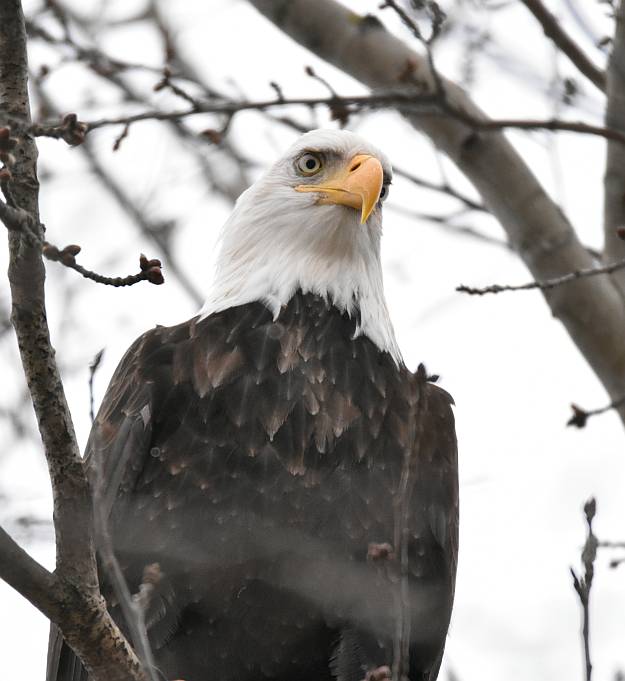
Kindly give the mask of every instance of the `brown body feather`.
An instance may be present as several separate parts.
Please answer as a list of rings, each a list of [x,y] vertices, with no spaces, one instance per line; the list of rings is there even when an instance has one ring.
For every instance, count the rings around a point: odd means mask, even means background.
[[[370,668],[397,663],[398,642],[407,647],[406,673],[413,681],[436,678],[451,614],[457,557],[458,525],[457,458],[451,399],[443,390],[401,367],[365,337],[353,338],[357,322],[319,297],[297,293],[275,321],[262,303],[247,304],[169,328],[158,327],[142,336],[128,350],[111,382],[87,445],[93,479],[98,471],[115,547],[132,591],[137,589],[144,566],[158,561],[164,576],[148,615],[150,637],[159,668],[166,679],[237,681],[269,679],[359,681]],[[86,679],[70,650],[56,642],[50,649],[48,681]],[[391,556],[374,559],[371,546],[390,544]],[[101,578],[114,615],[118,610],[104,574]]]

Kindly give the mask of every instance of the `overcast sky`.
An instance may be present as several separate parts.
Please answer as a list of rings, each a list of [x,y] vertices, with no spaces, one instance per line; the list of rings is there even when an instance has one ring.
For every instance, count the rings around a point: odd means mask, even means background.
[[[401,348],[411,369],[423,361],[455,398],[460,455],[461,503],[461,545],[456,602],[444,665],[465,681],[582,679],[579,603],[570,583],[569,565],[577,567],[585,534],[582,507],[589,495],[597,496],[596,532],[601,539],[625,540],[625,464],[622,427],[614,413],[594,418],[582,432],[565,427],[572,400],[590,408],[607,403],[605,392],[539,294],[533,291],[472,299],[455,292],[457,284],[522,283],[530,278],[524,266],[505,248],[455,234],[405,212],[444,213],[456,205],[396,177],[385,208],[384,267],[388,300]],[[49,318],[81,446],[89,433],[88,363],[100,348],[107,348],[94,388],[98,402],[121,355],[135,337],[156,323],[173,324],[192,316],[198,308],[171,276],[162,288],[142,284],[126,291],[100,287],[53,263],[48,264]],[[241,0],[169,0],[164,5],[187,56],[216,87],[252,98],[272,97],[269,81],[278,81],[287,96],[325,95],[323,87],[303,74],[309,63],[342,94],[360,94],[362,87],[290,41]],[[176,219],[176,254],[200,292],[210,285],[217,234],[232,206],[209,190],[195,163],[160,123],[135,125],[117,153],[110,151],[119,129],[106,129],[92,134],[93,145],[105,164],[127,187],[149,219]],[[41,142],[42,215],[52,242],[81,244],[84,265],[115,275],[134,272],[138,253],[160,256],[87,172],[81,152],[50,140]],[[545,96],[554,73],[569,74],[569,65],[555,55],[525,10],[514,3],[490,16],[477,0],[464,2],[454,15],[495,38],[477,63],[472,91],[480,106],[492,116],[551,116],[554,109]],[[603,143],[597,139],[510,133],[513,142],[574,223],[582,239],[591,246],[601,246]],[[1,424],[0,519],[34,556],[52,569],[54,561],[49,485],[40,446],[35,440],[17,441],[8,426]],[[44,678],[48,623],[31,605],[0,583],[0,679],[30,681]],[[625,569],[609,570],[610,554],[599,553],[592,597],[592,647],[595,679],[608,679],[625,666]],[[350,126],[385,151],[396,166],[438,183],[444,177],[473,197],[472,189],[449,162],[436,156],[430,143],[393,113],[378,113],[352,119]],[[52,76],[48,89],[63,112],[76,110],[84,119],[117,110],[116,92],[78,68],[65,65]],[[252,179],[293,141],[295,133],[255,113],[238,115],[230,133],[238,148],[254,161]],[[100,32],[103,47],[112,55],[129,61],[162,65],[158,38],[141,23]],[[466,70],[461,47],[471,32],[456,30],[437,47],[437,64],[446,75],[459,79]],[[10,404],[18,390],[15,343],[5,339],[0,346],[3,375],[12,377],[0,405]],[[567,2],[552,2],[564,23],[600,66],[605,58],[574,19]],[[600,122],[602,102],[586,84],[577,108],[562,111],[564,117]],[[492,217],[472,215],[455,220],[502,240],[503,233]],[[598,8],[581,1],[591,31],[600,37],[609,26]],[[124,17],[142,2],[116,0],[102,4],[106,16]],[[57,63],[58,54],[42,46],[32,47],[31,66]],[[389,12],[378,16],[407,42],[412,39]],[[345,3],[358,12],[377,11],[378,1],[355,0]],[[156,82],[154,74],[136,74],[139,86]],[[205,116],[193,123],[199,129],[219,124]],[[18,521],[26,515],[42,523],[25,529]],[[308,125],[310,113],[295,109],[291,113]],[[84,11],[101,3],[85,0],[74,3]],[[0,299],[6,305],[9,287],[1,282]],[[320,109],[318,125],[334,125]],[[166,95],[154,93],[154,102],[165,102]]]

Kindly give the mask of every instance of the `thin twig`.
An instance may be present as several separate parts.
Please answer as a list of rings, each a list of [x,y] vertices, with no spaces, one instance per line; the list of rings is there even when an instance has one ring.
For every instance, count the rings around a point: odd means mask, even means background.
[[[405,179],[418,186],[438,193],[445,194],[459,201],[471,210],[481,212],[489,213],[488,209],[482,204],[469,197],[450,186],[446,181],[441,184],[438,184],[417,176],[405,169],[399,168],[393,165],[393,173]]]
[[[82,250],[76,245],[70,245],[61,250],[51,244],[44,242],[43,247],[43,255],[49,260],[60,263],[67,267],[76,271],[86,278],[97,283],[114,287],[126,287],[134,285],[142,281],[147,281],[158,286],[164,283],[160,259],[149,259],[141,253],[139,260],[140,269],[139,273],[122,277],[108,277],[87,269],[77,263],[74,257]]]
[[[621,406],[625,405],[625,395],[624,395],[612,401],[606,406],[592,410],[586,410],[580,407],[576,404],[571,404],[572,414],[566,425],[576,427],[580,429],[585,427],[589,418],[598,415],[605,413],[611,410],[618,410]]]
[[[326,88],[330,94],[331,98],[337,98],[338,96],[335,90],[329,82],[329,81],[316,73],[312,66],[309,65],[305,67],[305,74],[318,82]],[[277,92],[279,99],[281,93]],[[282,97],[283,101],[284,99],[283,95]]]
[[[401,6],[394,0],[385,0],[378,8],[382,10],[388,8],[393,10],[408,29],[419,41],[424,42],[424,38],[419,27]]]
[[[89,388],[90,408],[90,418],[92,424],[95,420],[94,393],[94,377],[101,363],[104,352],[104,347],[95,355],[92,361],[89,365],[89,379],[88,384]]]
[[[602,548],[625,548],[625,541],[609,541],[599,541],[597,545]]]
[[[129,62],[111,57],[93,46],[83,47],[77,44],[71,37],[68,32],[64,32],[63,38],[57,38],[44,28],[31,20],[26,20],[26,26],[30,38],[38,38],[52,45],[66,46],[72,48],[74,60],[83,61],[100,70],[116,72],[134,70],[157,74],[162,73],[162,69],[157,66],[150,66],[145,64]]]
[[[81,149],[87,158],[91,171],[100,181],[102,185],[115,199],[119,205],[137,226],[143,235],[151,239],[159,249],[168,273],[173,274],[180,285],[195,305],[202,305],[203,297],[189,276],[188,272],[174,256],[169,238],[169,234],[174,227],[174,223],[151,221],[129,194],[126,186],[107,170],[98,158],[89,144],[82,145]]]
[[[393,10],[404,24],[421,43],[429,49],[440,33],[446,16],[435,0],[426,0],[422,4],[421,10],[426,12],[430,21],[431,27],[431,32],[429,36],[425,37],[419,26],[399,4],[394,0],[385,0],[378,8],[382,10],[389,8]]]
[[[457,224],[451,221],[460,216],[461,213],[446,215],[431,214],[413,210],[393,203],[386,203],[384,211],[389,210],[413,219],[426,221],[434,224],[451,233],[461,236],[470,237],[491,245],[495,245],[504,248],[509,251],[514,250],[508,242],[489,235],[469,225]]]
[[[127,138],[130,130],[130,125],[128,124],[124,126],[122,131],[116,138],[112,147],[113,151],[118,151],[120,148],[123,140]]]
[[[164,283],[160,259],[148,259],[142,253],[139,259],[140,271],[139,273],[122,277],[112,277],[104,276],[85,268],[76,262],[76,257],[81,251],[80,246],[72,244],[62,249],[41,239],[35,218],[21,208],[14,208],[0,200],[0,220],[11,232],[18,232],[29,246],[39,246],[45,258],[51,261],[58,262],[71,269],[76,271],[86,278],[100,284],[116,287],[125,287],[134,285],[142,281],[147,281],[156,285]]]
[[[181,87],[171,81],[172,74],[170,69],[167,66],[163,71],[163,78],[152,88],[157,92],[165,89],[169,89],[174,94],[188,103],[195,109],[201,106],[201,102],[187,92]]]
[[[592,524],[596,511],[596,501],[593,497],[584,504],[584,510],[587,526],[587,535],[581,556],[584,572],[584,576],[578,576],[572,567],[570,569],[574,588],[579,598],[582,608],[582,642],[585,667],[585,681],[591,681],[592,669],[590,654],[590,613],[589,608],[590,596],[594,574],[594,562],[596,557],[597,539],[592,530]]]
[[[473,295],[497,294],[502,292],[528,290],[538,289],[543,290],[548,290],[586,277],[590,277],[605,274],[610,274],[618,270],[625,268],[625,259],[607,265],[598,267],[577,270],[562,276],[542,281],[534,281],[519,285],[503,285],[495,284],[480,288],[471,287],[464,285],[460,285],[456,287],[456,291]]]

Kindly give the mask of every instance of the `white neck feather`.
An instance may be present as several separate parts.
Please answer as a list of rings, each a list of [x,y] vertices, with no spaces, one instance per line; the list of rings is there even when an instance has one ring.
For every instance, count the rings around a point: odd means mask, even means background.
[[[363,225],[359,224],[358,213],[348,207],[317,205],[314,195],[296,193],[277,176],[274,169],[241,195],[231,216],[224,226],[215,278],[201,314],[203,318],[215,312],[254,301],[264,302],[276,317],[298,289],[325,297],[339,309],[350,314],[359,312],[360,322],[355,335],[365,335],[382,350],[389,352],[397,364],[403,363],[385,302],[380,254],[381,218],[379,210]]]

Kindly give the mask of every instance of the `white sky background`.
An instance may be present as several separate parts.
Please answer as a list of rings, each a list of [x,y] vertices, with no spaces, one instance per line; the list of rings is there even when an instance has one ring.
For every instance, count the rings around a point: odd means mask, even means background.
[[[564,428],[571,400],[591,408],[606,403],[605,393],[558,322],[553,320],[540,294],[535,291],[471,299],[453,291],[458,284],[521,283],[529,279],[526,268],[508,251],[399,214],[392,206],[423,212],[446,212],[453,204],[397,178],[385,207],[384,262],[388,300],[401,347],[410,368],[422,360],[455,397],[460,454],[461,500],[461,549],[456,602],[445,663],[464,681],[581,679],[580,614],[568,567],[577,566],[585,534],[582,505],[591,494],[597,496],[596,532],[601,539],[625,539],[625,464],[622,427],[613,413],[591,419],[585,431]],[[105,361],[96,378],[96,402],[100,400],[117,361],[134,338],[155,323],[172,324],[192,316],[197,309],[165,269],[166,285],[113,289],[82,280],[77,274],[50,262],[48,269],[49,320],[82,447],[88,434],[88,363],[99,349],[106,347]],[[204,76],[219,88],[253,98],[271,98],[270,80],[279,82],[286,96],[324,96],[324,88],[302,74],[309,63],[342,94],[361,93],[362,87],[290,41],[241,0],[168,0],[164,5],[176,29],[176,38]],[[110,151],[119,129],[106,129],[92,134],[95,149],[152,219],[177,219],[176,254],[199,289],[206,290],[210,282],[217,234],[232,207],[208,190],[196,165],[161,123],[135,125],[117,153]],[[51,140],[41,140],[42,214],[50,239],[59,245],[77,242],[83,247],[80,263],[104,273],[123,274],[135,272],[138,252],[160,256],[86,171],[81,152]],[[492,15],[468,0],[453,15],[492,33],[495,41],[477,63],[473,95],[490,116],[550,117],[554,110],[545,95],[555,72],[575,75],[564,58],[557,58],[528,12],[514,4]],[[603,143],[597,139],[560,135],[510,133],[512,141],[571,218],[585,243],[601,246]],[[49,484],[40,446],[35,440],[17,441],[10,428],[0,422],[0,520],[34,556],[52,568],[54,560]],[[48,623],[30,604],[0,583],[0,680],[33,681],[44,677]],[[611,679],[625,664],[625,569],[609,570],[611,554],[599,553],[592,595],[592,648],[595,680]],[[436,182],[441,180],[441,165],[453,185],[469,193],[473,190],[446,160],[437,159],[429,142],[393,113],[377,113],[353,119],[349,125],[386,151],[396,165]],[[50,78],[48,90],[63,111],[77,111],[84,120],[118,110],[115,91],[77,67],[65,66]],[[251,112],[236,117],[230,135],[241,151],[257,163],[254,177],[292,142],[295,133]],[[162,65],[159,40],[145,25],[135,24],[101,33],[102,46],[109,54],[129,61]],[[3,385],[0,407],[10,404],[18,390],[15,343],[12,337],[1,341]],[[462,74],[461,30],[442,40],[435,53],[440,70],[454,79]],[[579,107],[562,111],[562,117],[600,122],[602,102],[592,85],[583,82]],[[563,22],[600,66],[605,57],[571,19],[566,2],[551,2]],[[377,13],[377,0],[345,2],[357,12],[373,11],[405,41],[413,39],[390,12]],[[610,28],[597,3],[579,2],[599,36]],[[469,216],[460,220],[501,238],[501,229],[491,217]],[[31,51],[32,66],[57,63],[56,53],[37,44]],[[123,18],[142,2],[105,2],[108,14]],[[200,130],[220,123],[203,115],[192,123]],[[17,519],[32,515],[43,524],[25,529]],[[159,92],[153,100],[180,107],[180,102]],[[7,307],[7,280],[1,282],[0,303]],[[101,6],[99,1],[75,3],[83,11]],[[308,124],[309,112],[297,109],[289,112]],[[136,75],[137,83],[154,83],[156,76]],[[319,125],[331,125],[325,112],[318,110]]]

